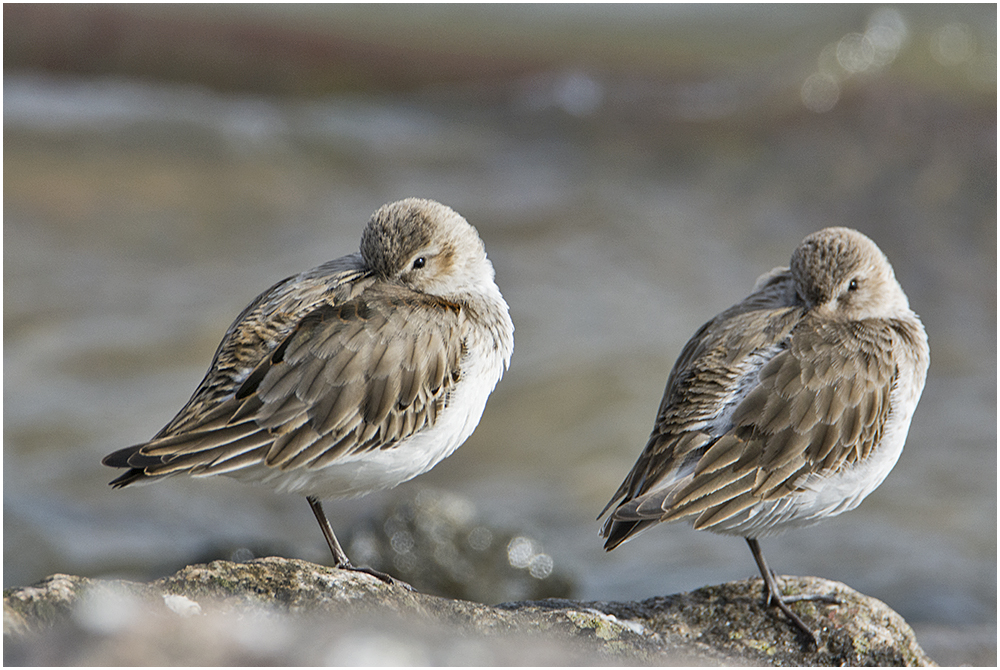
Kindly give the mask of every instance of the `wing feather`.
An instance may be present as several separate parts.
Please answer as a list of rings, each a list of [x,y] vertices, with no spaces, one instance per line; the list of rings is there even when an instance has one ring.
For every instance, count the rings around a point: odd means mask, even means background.
[[[353,298],[337,303],[337,293],[317,294],[315,304],[287,326],[285,335],[271,349],[259,348],[257,361],[241,360],[242,382],[213,380],[211,371],[174,424],[176,432],[165,430],[151,442],[114,453],[105,462],[133,469],[117,481],[121,486],[141,478],[188,472],[199,477],[257,467],[288,469],[325,467],[348,455],[375,449],[388,449],[434,422],[454,383],[461,378],[463,323],[462,308],[398,286],[380,285],[361,291],[339,291]],[[239,323],[235,323],[226,338],[245,337]],[[234,359],[224,339],[219,351]],[[240,318],[256,314],[252,304]]]
[[[704,509],[693,523],[694,529],[709,529],[720,524],[757,503],[759,498],[749,491],[744,491],[736,495],[730,494],[722,503]]]
[[[621,500],[602,529],[609,549],[653,523],[695,516],[695,528],[718,529],[741,523],[756,504],[776,502],[798,492],[805,475],[840,469],[866,458],[880,438],[889,410],[889,398],[896,374],[890,343],[868,341],[867,334],[886,330],[858,328],[849,323],[825,322],[804,310],[765,305],[760,309],[724,313],[708,324],[689,342],[670,375],[655,427],[647,447],[609,505]],[[734,347],[725,333],[740,332],[753,346]],[[693,451],[683,449],[696,429],[704,438]],[[734,401],[734,389],[745,389]],[[744,370],[757,370],[748,377]]]
[[[243,451],[233,456],[218,460],[209,465],[196,467],[191,469],[190,474],[197,477],[224,474],[237,471],[259,462],[263,457],[263,447],[260,448]]]

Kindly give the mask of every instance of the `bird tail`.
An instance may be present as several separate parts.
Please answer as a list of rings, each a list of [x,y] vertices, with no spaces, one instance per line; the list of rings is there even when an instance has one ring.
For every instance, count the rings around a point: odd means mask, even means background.
[[[152,461],[147,464],[136,461],[144,459],[139,450],[145,445],[137,445],[120,449],[104,457],[101,461],[103,465],[116,468],[128,468],[127,472],[108,483],[115,488],[120,488],[149,478],[144,473],[145,466],[161,462],[159,458],[146,457]]]

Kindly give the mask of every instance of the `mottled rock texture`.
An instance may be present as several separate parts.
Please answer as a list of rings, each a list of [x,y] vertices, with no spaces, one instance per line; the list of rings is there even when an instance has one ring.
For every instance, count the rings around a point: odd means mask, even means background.
[[[820,635],[818,650],[774,609],[763,609],[759,578],[638,602],[582,602],[554,599],[491,606],[421,594],[367,575],[281,558],[263,558],[244,563],[221,561],[188,567],[171,576],[148,584],[54,575],[33,586],[7,590],[4,594],[4,665],[218,665],[222,664],[341,665],[521,665],[574,664],[723,665],[932,665],[904,620],[880,601],[862,595],[839,583],[815,578],[785,578],[786,591],[834,594],[840,604],[800,603],[793,606]]]

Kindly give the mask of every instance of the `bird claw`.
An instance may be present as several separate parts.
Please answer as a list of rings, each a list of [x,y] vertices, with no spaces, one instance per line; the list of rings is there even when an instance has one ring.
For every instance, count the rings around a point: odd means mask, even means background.
[[[406,582],[395,578],[388,574],[369,567],[356,567],[348,563],[349,564],[336,566],[337,568],[350,571],[364,573],[376,578],[390,586],[396,586],[401,587],[411,592],[416,592],[415,588]]]
[[[793,600],[783,598],[775,594],[771,597],[770,593],[766,601],[766,606],[774,605],[778,607],[795,626],[809,637],[815,648],[819,649],[819,637],[798,615],[791,610],[787,603]]]
[[[776,591],[772,591],[765,580],[764,585],[764,602],[765,608],[775,606],[779,608],[794,625],[811,639],[815,647],[819,648],[819,639],[816,633],[810,628],[805,623],[801,618],[791,610],[788,603],[801,602],[819,602],[838,606],[841,602],[834,594],[806,594],[782,595]],[[772,573],[772,577],[776,580],[776,576]]]
[[[832,594],[800,594],[798,595],[793,595],[783,596],[782,598],[785,603],[805,601],[810,602],[819,602],[831,605],[841,605],[841,600]]]

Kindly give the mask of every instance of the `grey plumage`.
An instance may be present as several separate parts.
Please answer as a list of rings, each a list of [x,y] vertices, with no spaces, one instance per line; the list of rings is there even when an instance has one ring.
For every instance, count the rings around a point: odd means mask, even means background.
[[[397,484],[430,468],[462,443],[477,424],[487,397],[509,363],[514,340],[507,306],[493,281],[493,270],[476,230],[451,209],[432,201],[408,199],[378,209],[364,230],[360,251],[279,282],[256,298],[234,321],[218,347],[207,374],[186,405],[151,441],[108,454],[103,464],[128,470],[111,483],[116,487],[178,474],[201,476],[223,474],[307,495],[323,526],[318,498],[358,495]]]
[[[644,451],[600,516],[612,510],[601,531],[609,551],[648,527],[664,521],[689,520],[696,529],[745,536],[755,548],[757,538],[812,523],[853,508],[884,479],[898,457],[924,383],[929,357],[926,335],[882,252],[865,236],[847,228],[829,228],[808,236],[793,254],[790,268],[778,268],[762,277],[749,297],[707,322],[684,347],[670,375],[653,430]]]

